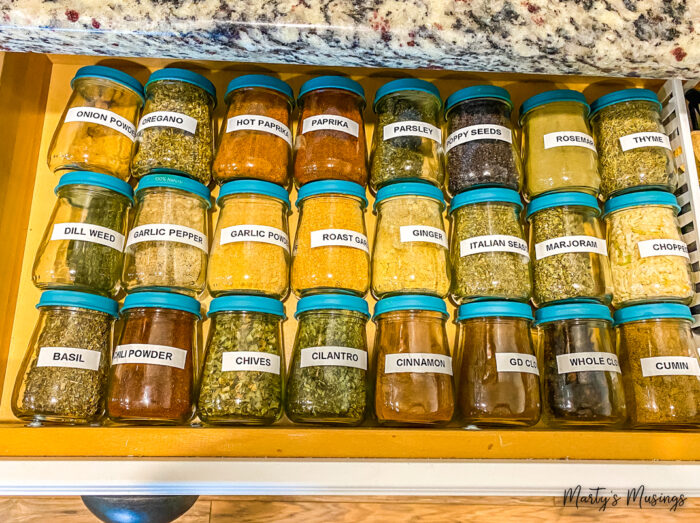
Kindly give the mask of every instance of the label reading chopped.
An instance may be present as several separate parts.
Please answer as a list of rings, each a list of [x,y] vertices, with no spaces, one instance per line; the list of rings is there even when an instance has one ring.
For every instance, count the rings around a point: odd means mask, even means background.
[[[621,373],[618,359],[616,355],[611,353],[593,352],[582,352],[580,353],[562,354],[557,356],[557,365],[559,374],[572,373],[587,371],[605,371]]]
[[[289,252],[290,248],[290,244],[288,236],[284,231],[273,227],[260,225],[238,225],[226,227],[221,229],[220,245],[224,245],[237,242],[260,242],[279,246]]]
[[[309,347],[301,350],[300,368],[324,366],[349,367],[367,370],[367,364],[368,360],[366,351],[347,347],[333,346],[321,346],[317,347]]]
[[[680,356],[666,356],[662,357],[656,357],[640,358],[642,373],[644,377],[681,375],[700,376],[700,365],[697,358]]]
[[[58,240],[79,240],[98,244],[112,248],[120,252],[123,251],[125,239],[123,235],[113,230],[98,225],[83,223],[59,223],[54,225],[51,237],[51,241]]]
[[[126,344],[117,346],[112,357],[112,365],[131,364],[147,364],[174,367],[175,368],[184,369],[187,355],[187,351],[182,349],[162,345],[142,344]]]
[[[208,253],[208,243],[206,235],[194,229],[180,225],[170,224],[149,224],[135,227],[130,231],[126,243],[126,247],[142,242],[157,241],[178,242],[196,247]]]
[[[400,240],[402,243],[411,242],[427,242],[437,244],[445,248],[448,248],[448,242],[446,233],[437,227],[413,225],[415,226],[400,226]]]
[[[187,115],[180,113],[168,111],[155,111],[143,116],[138,127],[137,134],[145,129],[153,127],[169,127],[182,130],[190,134],[194,135],[196,131],[198,123],[196,119]]]
[[[302,122],[302,134],[315,131],[324,130],[340,131],[351,135],[355,137],[359,137],[359,124],[348,118],[335,115],[324,114],[306,118]]]
[[[478,140],[497,140],[512,143],[512,131],[506,127],[498,125],[488,124],[481,124],[464,127],[452,133],[447,137],[445,144],[445,152],[449,152],[455,146]]]
[[[387,354],[385,361],[385,374],[400,373],[432,373],[452,375],[452,358],[448,356],[426,353],[403,353],[399,354]]]
[[[367,237],[363,234],[351,230],[341,229],[322,229],[324,230],[311,231],[310,248],[333,246],[341,246],[359,249],[369,253],[368,242]]]
[[[607,256],[607,245],[605,240],[590,236],[578,235],[580,236],[566,236],[554,238],[535,244],[535,254],[537,261],[550,256],[567,253],[574,253],[589,252]]]
[[[655,239],[653,240],[646,240],[638,242],[638,246],[641,258],[644,258],[656,256],[679,256],[689,259],[689,254],[687,245],[681,241],[670,239]]]
[[[539,375],[539,373],[536,356],[532,355],[517,353],[495,353],[497,372],[521,372]]]
[[[596,151],[594,140],[591,136],[585,133],[572,131],[562,131],[545,134],[543,138],[544,140],[544,148],[545,150],[557,147],[570,146],[584,147],[591,150]]]
[[[95,123],[110,128],[119,132],[126,136],[133,142],[136,138],[136,128],[130,121],[119,115],[111,111],[104,109],[92,107],[74,107],[67,110],[65,121],[66,123],[75,122],[82,122]]]
[[[292,135],[291,131],[287,126],[275,119],[268,117],[256,115],[251,115],[246,114],[232,117],[227,120],[226,133],[241,131],[259,131],[269,133],[284,139],[291,148],[292,145]]]
[[[519,254],[529,258],[528,246],[524,240],[515,236],[503,235],[487,235],[483,236],[477,236],[460,241],[460,256],[463,257],[475,254],[490,252],[511,252]]]
[[[664,134],[656,132],[640,132],[620,137],[619,140],[622,151],[626,151],[643,147],[661,147],[672,150],[669,138]]]
[[[85,369],[94,371],[98,371],[101,358],[101,353],[98,351],[79,348],[61,347],[41,347],[38,355],[36,367],[56,367]]]
[[[247,351],[231,351],[222,353],[222,365],[221,369],[223,372],[236,371],[250,371],[265,372],[278,375],[280,374],[280,365],[281,359],[279,355],[261,352]]]
[[[442,139],[442,132],[438,127],[421,121],[401,121],[386,125],[383,129],[383,138],[385,141],[394,138],[408,136],[416,136],[432,140],[441,143]]]

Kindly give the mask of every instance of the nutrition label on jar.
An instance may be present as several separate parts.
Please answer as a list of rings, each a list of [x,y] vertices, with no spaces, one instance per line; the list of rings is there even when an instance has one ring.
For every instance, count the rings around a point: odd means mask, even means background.
[[[137,132],[136,128],[130,121],[119,115],[111,111],[99,108],[91,107],[73,107],[68,110],[66,114],[65,123],[78,122],[84,122],[98,124],[115,130],[129,138],[132,142],[135,141]]]
[[[281,359],[279,355],[252,351],[230,351],[222,353],[222,365],[221,369],[223,372],[238,371],[252,371],[265,372],[278,375],[280,374],[280,365]]]
[[[101,360],[101,353],[98,351],[78,348],[60,347],[41,347],[38,355],[36,367],[57,367],[83,369],[97,371]]]
[[[208,253],[208,243],[206,235],[194,229],[180,225],[170,224],[149,224],[135,227],[129,232],[126,244],[126,248],[138,243],[150,241],[162,241],[182,243],[196,247]]]
[[[305,348],[301,350],[300,368],[323,366],[336,366],[356,368],[367,371],[368,363],[367,351],[347,347],[333,346],[318,346]]]
[[[447,234],[439,228],[428,226],[411,225],[413,226],[400,226],[400,240],[402,243],[413,242],[427,242],[436,244],[448,249]]]
[[[79,240],[98,244],[112,248],[120,252],[124,249],[125,238],[122,234],[102,226],[84,223],[59,223],[54,225],[50,240]]]
[[[647,240],[638,242],[640,257],[643,258],[658,256],[680,256],[689,259],[689,254],[687,245],[681,241],[670,239],[656,239],[652,240]]]
[[[453,132],[447,138],[445,142],[445,152],[449,152],[455,146],[474,141],[481,140],[497,140],[512,143],[512,131],[508,128],[503,126],[490,124],[482,124],[478,125],[468,126]]]
[[[395,373],[434,373],[452,375],[452,358],[448,356],[425,353],[405,353],[401,354],[386,354],[385,367],[384,373],[388,374]]]
[[[534,374],[539,376],[539,373],[536,356],[532,355],[517,353],[496,353],[495,355],[497,372],[513,372]]]
[[[179,129],[191,134],[195,134],[197,127],[197,120],[187,115],[181,113],[166,111],[154,111],[142,117],[138,127],[137,134],[148,128],[155,127],[169,127]]]
[[[187,355],[187,351],[182,349],[163,345],[141,344],[126,344],[117,346],[112,357],[112,365],[131,364],[147,364],[174,367],[175,368],[184,369]]]
[[[529,259],[529,253],[527,243],[523,240],[517,237],[508,235],[486,235],[469,238],[460,241],[460,256],[463,257],[475,254],[490,252],[510,252],[519,254]]]
[[[332,246],[341,246],[359,249],[369,253],[368,242],[367,237],[363,234],[351,230],[339,229],[324,229],[322,230],[312,231],[310,235],[310,247],[314,248]]]
[[[562,131],[545,134],[543,137],[545,150],[558,147],[573,146],[586,148],[595,152],[596,150],[595,143],[592,137],[586,133],[571,131]]]
[[[640,358],[642,373],[643,377],[681,375],[700,376],[700,364],[697,358],[680,356],[665,356],[661,357]]]
[[[277,120],[269,117],[245,114],[232,117],[227,120],[226,133],[249,130],[250,131],[259,131],[269,133],[284,139],[291,148],[292,144],[292,135],[291,131],[288,127]]]
[[[221,229],[220,245],[224,245],[239,242],[261,242],[279,246],[289,252],[290,246],[288,235],[283,231],[274,227],[258,225],[237,225],[226,227]]]
[[[641,132],[620,137],[619,140],[622,152],[643,147],[661,147],[672,150],[669,138],[664,134],[656,132]]]
[[[359,138],[359,124],[348,118],[336,115],[324,114],[305,118],[302,122],[302,134],[317,131],[327,130],[343,132]]]
[[[572,373],[588,371],[604,371],[621,373],[618,359],[616,355],[611,353],[593,352],[582,352],[580,353],[563,354],[556,357],[558,370],[558,374]]]
[[[421,121],[402,121],[386,125],[383,129],[383,140],[387,140],[399,137],[412,136],[420,137],[432,140],[439,143],[442,143],[442,132],[438,127]]]
[[[535,244],[535,254],[537,261],[550,256],[567,253],[574,253],[589,252],[607,256],[607,245],[606,240],[590,236],[579,235],[573,236],[558,237]]]

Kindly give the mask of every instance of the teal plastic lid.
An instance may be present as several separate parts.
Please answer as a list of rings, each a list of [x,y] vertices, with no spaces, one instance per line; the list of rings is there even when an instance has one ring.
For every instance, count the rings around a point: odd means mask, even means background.
[[[76,73],[70,84],[72,89],[76,79],[82,78],[98,78],[105,79],[116,82],[133,91],[145,102],[144,91],[143,85],[136,79],[130,75],[114,68],[96,65],[81,67]]]
[[[365,100],[365,95],[364,90],[359,83],[349,78],[342,76],[320,76],[309,80],[302,85],[299,92],[298,99],[311,91],[331,88],[345,90],[353,93]]]
[[[183,69],[175,68],[166,68],[153,72],[145,85],[146,92],[151,84],[158,81],[165,80],[181,81],[199,87],[208,93],[212,98],[216,106],[216,89],[212,82],[203,76],[195,72]]]
[[[383,298],[376,303],[374,311],[374,319],[380,315],[388,312],[408,310],[421,310],[438,312],[442,314],[447,318],[449,316],[445,302],[441,299],[433,296],[419,295],[400,295],[387,298]]]
[[[403,183],[397,183],[385,186],[378,190],[374,204],[374,210],[381,201],[391,198],[402,196],[420,196],[430,198],[440,202],[444,209],[445,203],[443,194],[441,190],[431,184],[426,183],[408,182]]]
[[[537,325],[550,322],[573,319],[597,319],[612,322],[612,318],[609,308],[601,304],[590,301],[591,302],[584,302],[568,303],[548,306],[537,310],[535,314],[535,324]]]
[[[137,308],[159,308],[179,310],[193,314],[197,316],[201,319],[200,303],[192,297],[176,293],[162,292],[136,292],[126,296],[121,311]]]
[[[458,310],[458,314],[457,321],[476,318],[491,317],[512,317],[533,320],[532,310],[529,304],[525,303],[505,301],[478,301],[461,305]]]
[[[115,177],[99,173],[88,171],[74,171],[63,175],[59,180],[59,182],[54,191],[57,195],[59,189],[65,186],[72,185],[89,185],[101,187],[118,193],[128,198],[133,204],[133,191],[131,187],[127,182]]]
[[[518,192],[510,189],[500,188],[479,188],[468,190],[458,194],[453,198],[449,212],[450,213],[463,206],[472,204],[492,202],[497,203],[501,202],[514,204],[518,206],[519,212],[523,207],[520,196]]]
[[[233,194],[258,194],[268,196],[280,200],[289,208],[290,204],[289,195],[285,188],[270,182],[255,180],[236,180],[222,184],[217,201],[217,205],[224,198]]]
[[[368,304],[364,299],[354,296],[339,294],[318,294],[301,298],[298,302],[295,314],[295,318],[304,312],[316,310],[344,310],[357,312],[362,314],[369,318],[370,314]]]
[[[105,313],[114,317],[118,317],[118,302],[112,299],[102,296],[86,293],[74,291],[56,290],[50,290],[42,292],[39,303],[35,306],[38,308],[55,306],[74,307],[92,310]]]
[[[657,96],[652,90],[637,88],[616,91],[603,96],[594,101],[591,105],[591,117],[602,109],[609,106],[619,103],[631,101],[648,101],[653,103],[657,106],[659,111],[663,108]]]
[[[617,325],[629,322],[652,319],[681,319],[693,322],[694,318],[689,307],[680,304],[670,303],[651,303],[627,307],[619,310],[614,313],[615,324]]]
[[[557,102],[572,102],[579,103],[585,106],[586,110],[586,117],[590,112],[590,108],[584,95],[577,90],[553,90],[537,94],[528,99],[521,105],[519,118],[521,122],[526,113],[537,107],[547,104]]]
[[[285,82],[273,76],[253,74],[251,75],[245,75],[232,79],[229,84],[225,93],[224,100],[228,102],[229,97],[232,92],[239,89],[253,87],[258,87],[265,88],[277,91],[285,95],[293,102],[294,96],[292,88]]]
[[[229,295],[219,297],[212,300],[210,304],[207,316],[220,312],[238,311],[243,312],[252,312],[265,313],[279,316],[285,318],[284,306],[281,301],[267,297],[243,295]]]
[[[598,200],[590,194],[577,192],[561,192],[559,193],[550,193],[535,198],[528,204],[526,217],[529,217],[539,211],[550,208],[566,206],[585,206],[596,210],[600,215],[600,209],[598,205]]]
[[[497,86],[487,85],[479,85],[460,89],[448,97],[445,103],[445,114],[455,105],[461,102],[469,100],[486,98],[503,100],[512,110],[513,104],[509,92],[505,89]]]
[[[340,194],[353,196],[361,199],[365,208],[368,204],[364,187],[353,182],[337,180],[322,180],[308,183],[302,186],[298,192],[298,197],[296,201],[296,206],[299,207],[301,202],[308,197],[325,194]]]
[[[644,205],[661,205],[673,207],[676,213],[680,212],[680,207],[675,196],[671,193],[651,190],[631,193],[626,194],[609,199],[604,206],[604,215],[626,208]]]
[[[433,95],[438,101],[441,107],[442,105],[442,100],[438,88],[434,85],[424,80],[408,78],[391,81],[383,85],[377,90],[374,101],[373,108],[375,110],[378,103],[384,96],[398,92],[405,91],[421,91]]]
[[[148,175],[142,178],[139,182],[136,190],[136,194],[145,189],[152,188],[158,188],[163,187],[177,189],[197,195],[206,202],[208,207],[211,207],[210,192],[206,186],[199,182],[182,176],[166,174],[158,174],[154,175]]]

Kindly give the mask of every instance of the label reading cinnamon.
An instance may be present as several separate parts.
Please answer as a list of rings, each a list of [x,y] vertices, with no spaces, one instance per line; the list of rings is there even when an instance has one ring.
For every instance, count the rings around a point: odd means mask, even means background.
[[[452,358],[448,356],[428,353],[403,353],[399,354],[387,354],[385,361],[385,374],[398,373],[433,373],[451,375],[453,374],[452,365]]]

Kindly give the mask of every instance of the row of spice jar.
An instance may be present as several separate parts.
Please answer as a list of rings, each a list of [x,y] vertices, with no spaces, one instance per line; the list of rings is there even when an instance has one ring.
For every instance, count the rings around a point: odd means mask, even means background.
[[[373,313],[377,328],[371,366],[366,335],[369,308],[363,299],[334,293],[300,299],[296,313],[298,324],[289,375],[286,381],[281,324],[285,316],[281,301],[252,296],[229,296],[213,299],[209,311],[211,326],[202,365],[198,362],[196,344],[200,305],[195,299],[170,293],[138,293],[127,297],[122,308],[122,323],[113,352],[111,338],[118,304],[109,298],[68,291],[46,291],[39,302],[40,317],[15,385],[11,407],[18,418],[34,422],[90,423],[98,421],[105,412],[110,421],[133,423],[187,423],[197,413],[202,422],[214,424],[266,424],[276,422],[284,411],[293,422],[360,425],[371,412],[379,423],[389,425],[445,425],[456,416],[465,426],[533,426],[541,418],[549,426],[621,427],[628,419],[632,427],[700,427],[700,363],[691,332],[692,317],[688,308],[677,304],[647,304],[627,308],[615,313],[616,335],[608,308],[597,303],[577,303],[549,306],[536,311],[533,344],[532,311],[527,304],[501,301],[476,302],[459,306],[454,361],[451,355],[445,327],[448,315],[444,302],[432,296],[407,295],[379,300]]]

